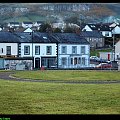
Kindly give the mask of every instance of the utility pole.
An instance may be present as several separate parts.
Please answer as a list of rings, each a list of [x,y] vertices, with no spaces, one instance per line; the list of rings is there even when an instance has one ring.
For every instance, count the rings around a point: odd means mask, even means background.
[[[32,30],[31,38],[32,40],[32,71],[34,67],[34,63],[33,50],[33,32],[35,31]]]

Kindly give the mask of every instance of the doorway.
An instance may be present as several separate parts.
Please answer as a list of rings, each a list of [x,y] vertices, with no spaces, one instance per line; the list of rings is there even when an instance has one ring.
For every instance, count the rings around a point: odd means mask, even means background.
[[[39,69],[40,67],[40,58],[35,58],[35,68]]]

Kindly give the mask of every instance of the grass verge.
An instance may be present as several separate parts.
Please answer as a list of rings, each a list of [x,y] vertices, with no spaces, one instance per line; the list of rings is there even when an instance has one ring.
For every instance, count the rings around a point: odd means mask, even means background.
[[[98,81],[96,80],[120,80],[120,72],[118,71],[89,71],[73,70],[46,70],[42,71],[39,70],[35,71],[15,71],[15,74],[11,75],[15,77],[30,79],[43,80],[68,80],[77,81],[94,80]]]

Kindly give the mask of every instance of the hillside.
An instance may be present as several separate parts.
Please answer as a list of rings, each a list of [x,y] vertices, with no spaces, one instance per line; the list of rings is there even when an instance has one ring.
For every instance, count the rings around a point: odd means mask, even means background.
[[[119,22],[120,17],[119,13],[120,7],[120,3],[110,4],[96,4],[78,3],[71,3],[67,4],[63,3],[42,3],[21,3],[0,3],[0,23],[6,23],[12,21],[22,22],[23,21],[42,21],[51,22],[61,19],[64,21],[65,19],[70,17],[73,16],[78,16],[80,21],[84,20],[86,22],[99,22],[104,21],[109,19],[109,17],[113,17],[115,18],[110,20],[116,20]]]

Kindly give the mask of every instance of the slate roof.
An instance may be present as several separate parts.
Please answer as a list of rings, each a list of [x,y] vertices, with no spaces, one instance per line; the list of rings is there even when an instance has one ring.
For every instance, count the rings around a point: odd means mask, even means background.
[[[38,24],[43,24],[45,22],[41,21],[37,21]]]
[[[109,27],[109,25],[107,24],[86,24],[93,30],[106,31],[113,31],[111,30],[115,27]]]
[[[57,37],[58,43],[69,43],[72,44],[70,43],[77,44],[89,44],[89,43],[86,39],[75,33],[53,33],[53,35],[56,39]]]
[[[0,43],[33,43],[31,42],[36,43],[65,43],[72,44],[70,43],[75,44],[89,44],[89,42],[84,38],[79,35],[78,35],[75,33],[50,33],[52,34],[46,33],[35,32],[32,34],[33,33],[17,32],[0,32]]]
[[[103,36],[100,32],[96,31],[81,31],[80,34],[80,36],[87,37],[102,38],[103,38]]]
[[[31,33],[25,32],[27,33],[23,32],[16,32],[13,34],[19,38],[21,43],[33,43],[31,42],[36,43],[57,43],[57,40],[56,39],[51,37],[48,33],[43,33],[37,32]]]
[[[19,24],[19,22],[8,22],[11,24]]]
[[[27,24],[34,24],[31,22],[27,22],[25,21],[22,23]]]
[[[10,32],[2,32],[4,31],[0,32],[0,43],[16,43],[20,42],[20,39],[12,33]]]

